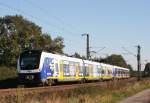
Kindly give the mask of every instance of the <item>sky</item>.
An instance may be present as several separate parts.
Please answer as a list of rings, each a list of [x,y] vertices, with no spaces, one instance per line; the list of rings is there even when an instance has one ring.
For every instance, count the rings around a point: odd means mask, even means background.
[[[135,57],[137,50],[136,46],[139,45],[143,48],[141,49],[142,61],[142,69],[146,63],[150,61],[150,45],[149,47],[150,39],[150,0],[0,0],[0,16],[12,15],[16,15],[16,14],[24,16],[27,19],[33,22],[42,27],[42,31],[50,34],[54,38],[61,35],[64,39],[65,49],[64,47],[64,52],[71,55],[77,52],[84,56],[86,52],[86,36],[80,36],[84,33],[88,33],[90,36],[90,50],[98,52],[95,54],[90,54],[93,56],[100,57],[104,57],[108,56],[112,54],[121,54],[129,64],[130,64],[136,69],[137,62]],[[105,47],[102,51],[101,49]],[[126,52],[129,51],[130,53]]]

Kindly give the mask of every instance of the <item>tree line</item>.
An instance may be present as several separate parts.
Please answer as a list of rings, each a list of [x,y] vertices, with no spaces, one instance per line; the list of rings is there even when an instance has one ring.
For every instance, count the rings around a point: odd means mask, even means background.
[[[97,62],[109,64],[118,66],[126,68],[129,68],[131,73],[133,72],[133,69],[131,65],[129,64],[127,64],[127,63],[123,57],[122,55],[117,54],[113,54],[104,58],[99,57],[91,58],[92,61],[96,61]],[[86,59],[86,57],[85,56],[81,56],[79,53],[75,52],[74,55],[71,56],[74,57],[82,59]]]

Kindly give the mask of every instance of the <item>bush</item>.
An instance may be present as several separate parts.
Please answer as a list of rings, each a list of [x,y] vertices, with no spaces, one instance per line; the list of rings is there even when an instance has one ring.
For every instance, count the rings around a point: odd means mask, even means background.
[[[11,78],[13,78],[17,77],[17,69],[13,67],[0,66],[0,80],[5,80]]]

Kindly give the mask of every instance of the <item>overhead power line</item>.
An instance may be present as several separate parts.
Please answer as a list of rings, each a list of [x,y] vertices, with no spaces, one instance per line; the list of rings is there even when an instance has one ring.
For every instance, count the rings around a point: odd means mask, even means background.
[[[40,10],[40,11],[46,15],[49,14],[49,11],[44,8],[43,8],[37,4],[32,2],[33,1],[27,0],[23,0],[26,2],[31,5],[31,6],[36,8]],[[67,24],[60,18],[56,16],[51,14],[51,17],[62,24],[62,25],[66,25],[68,27],[73,27],[73,28],[75,27],[70,24]],[[72,34],[77,34],[73,32],[63,27],[63,29],[64,29]],[[72,28],[72,30],[73,30],[73,29]]]
[[[41,11],[42,11],[43,14],[43,12],[47,14],[48,13],[50,12],[46,10],[47,9],[42,8],[38,5],[37,4],[32,2],[33,1],[27,0],[23,0],[32,6],[35,7]],[[59,18],[55,16],[51,15],[52,16],[54,16],[52,17],[63,24],[65,23]]]
[[[50,22],[42,19],[34,16],[19,9],[13,7],[4,3],[0,2],[0,6],[2,6],[17,12],[21,13],[30,17],[37,20],[42,22],[48,25],[49,27],[51,24],[51,27],[56,28],[69,33],[73,34],[75,34],[71,32],[67,30],[66,31],[63,27],[62,29],[61,27]]]
[[[124,54],[128,54],[132,55],[136,57],[137,55],[131,52],[124,47],[122,47],[123,50],[127,52],[128,53],[124,53]]]

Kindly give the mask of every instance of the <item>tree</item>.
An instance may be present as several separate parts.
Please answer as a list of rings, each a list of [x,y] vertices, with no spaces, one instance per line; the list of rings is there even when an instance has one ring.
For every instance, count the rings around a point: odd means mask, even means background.
[[[128,68],[128,66],[129,66],[132,68],[131,66],[132,65],[128,65],[124,59],[121,55],[113,54],[109,56],[108,56],[105,58],[95,58],[92,60],[99,62],[105,63],[109,64],[123,67]]]
[[[73,57],[81,59],[86,59],[86,57],[85,56],[81,56],[79,53],[75,52],[73,56]]]
[[[63,54],[63,48],[65,47],[64,43],[64,39],[62,37],[58,36],[59,37],[54,38],[54,41],[53,39],[48,50],[49,52],[56,53]]]
[[[44,35],[43,33],[40,37],[40,41],[39,39],[40,43],[40,45],[41,47],[39,48],[47,51],[49,51],[50,45],[51,45],[53,41],[50,35],[46,33]]]
[[[82,58],[79,53],[76,52],[72,55],[70,56],[73,57],[77,58],[82,59]]]
[[[144,76],[149,77],[150,77],[150,63],[147,63],[145,66],[144,72]]]
[[[16,65],[16,62],[18,57],[20,53],[21,52],[26,49],[40,49],[48,51],[54,53],[63,53],[64,44],[63,43],[64,39],[61,37],[57,37],[53,39],[52,40],[50,35],[46,33],[42,33],[41,27],[40,27],[34,23],[26,19],[19,15],[15,15],[17,16],[9,16],[1,17],[0,20],[0,49],[4,50],[4,54],[1,57],[4,59],[0,59],[0,64],[11,65]]]
[[[134,76],[134,74],[133,67],[129,64],[128,63],[127,67],[130,71],[130,75],[133,76]]]
[[[105,61],[107,62],[105,63],[108,63],[112,65],[115,65],[127,68],[128,66],[126,62],[122,56],[120,55],[112,54],[112,55],[107,57]]]

